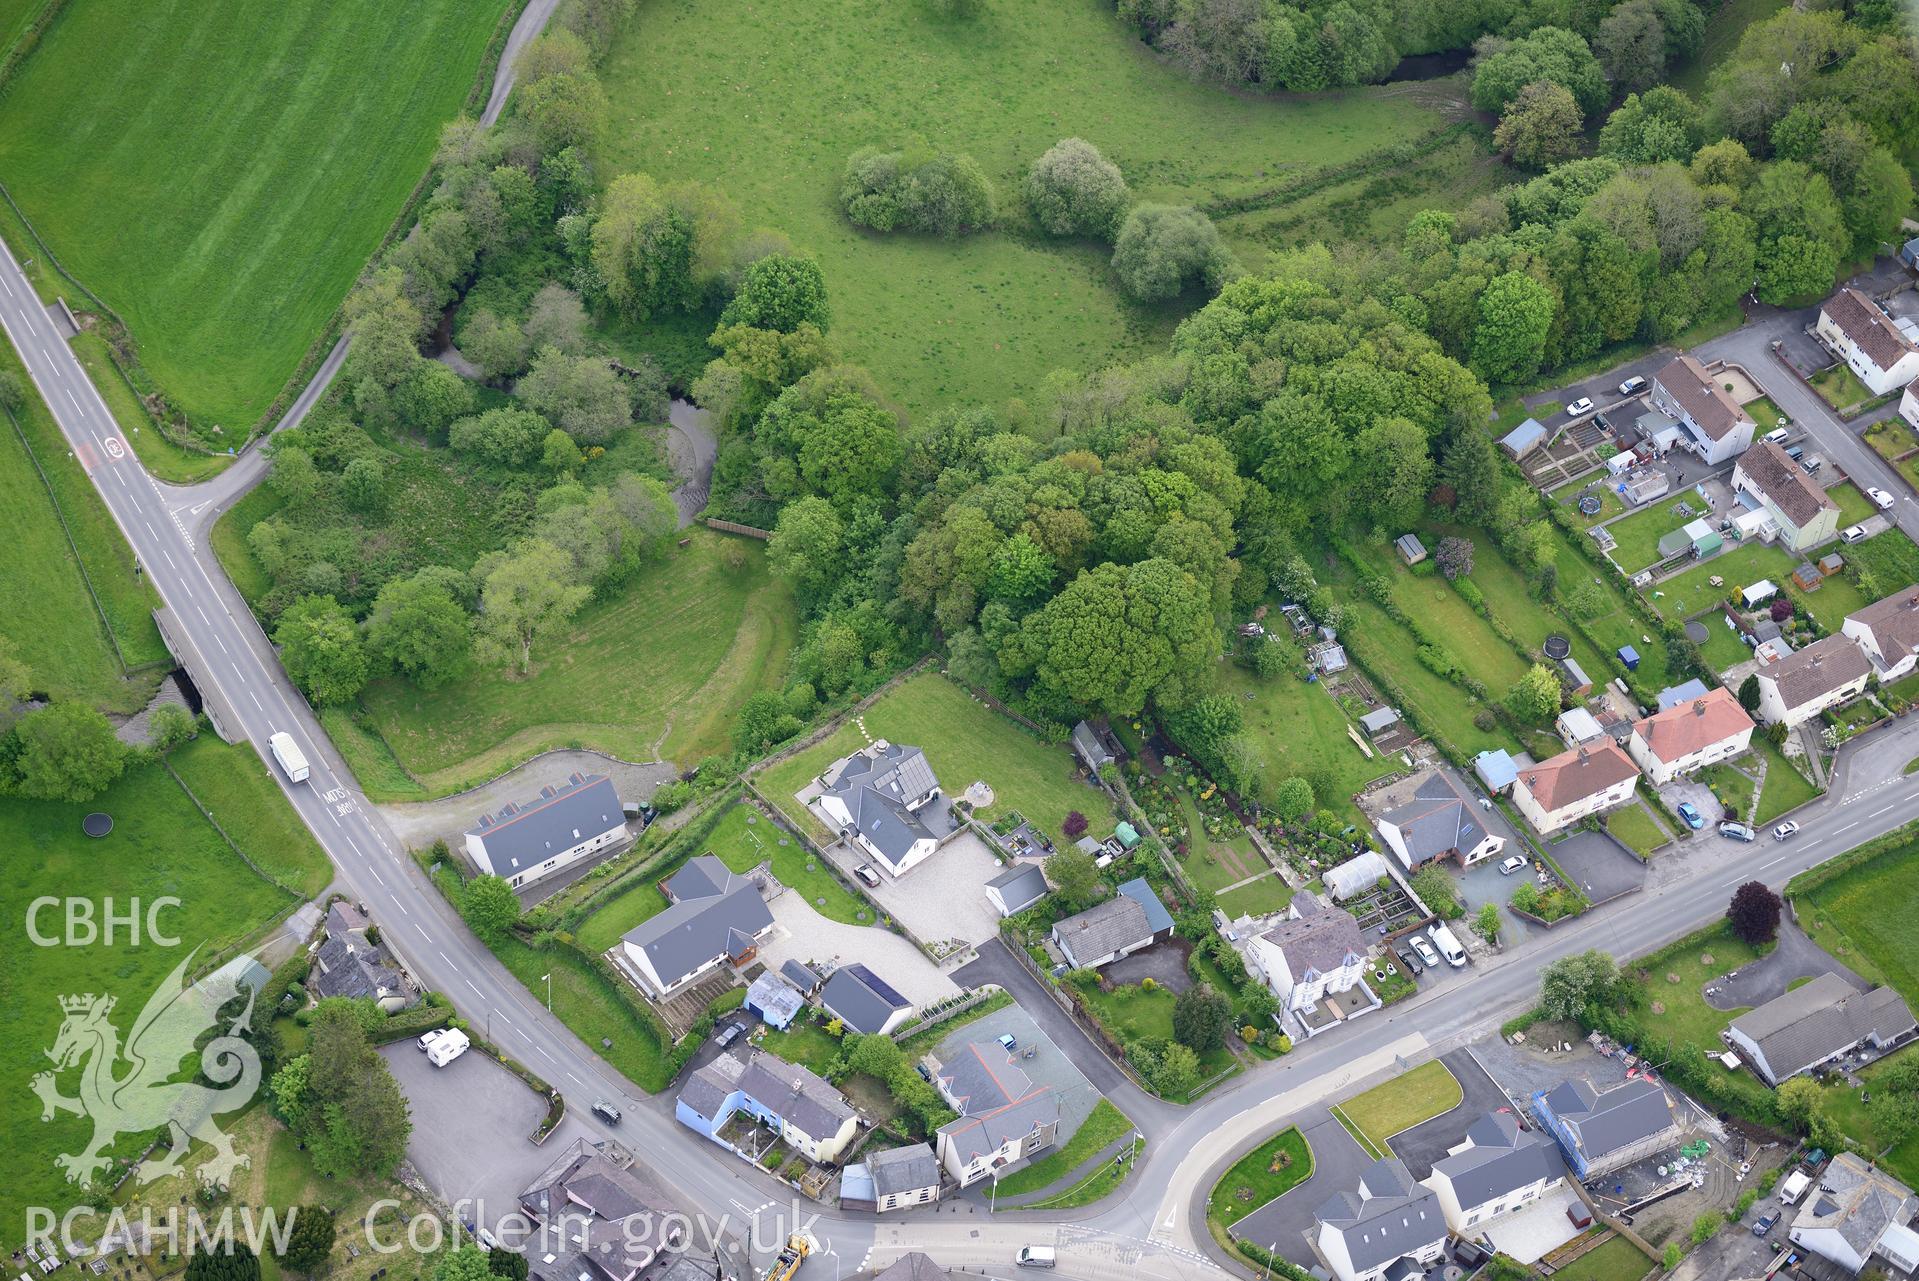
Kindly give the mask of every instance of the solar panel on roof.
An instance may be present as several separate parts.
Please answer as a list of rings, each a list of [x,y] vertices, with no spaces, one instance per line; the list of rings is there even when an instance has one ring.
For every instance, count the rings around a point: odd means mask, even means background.
[[[853,963],[846,968],[876,996],[895,1008],[903,1008],[911,1004],[893,988],[875,975],[861,963]]]

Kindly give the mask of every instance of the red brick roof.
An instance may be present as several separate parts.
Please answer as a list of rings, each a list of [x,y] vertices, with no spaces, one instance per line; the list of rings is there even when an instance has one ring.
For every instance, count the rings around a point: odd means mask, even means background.
[[[1698,360],[1687,355],[1678,357],[1661,369],[1655,377],[1660,385],[1685,411],[1699,428],[1716,441],[1726,437],[1739,423],[1752,421],[1717,381],[1708,375]]]
[[[1881,370],[1889,370],[1907,355],[1919,349],[1893,322],[1877,304],[1856,289],[1845,287],[1822,307],[1823,314]]]
[[[1602,743],[1590,744],[1567,751],[1523,770],[1520,779],[1543,811],[1551,813],[1606,790],[1638,773],[1637,767],[1626,752],[1608,738]]]
[[[1701,698],[1685,702],[1637,722],[1633,730],[1647,745],[1656,760],[1671,763],[1753,728],[1754,722],[1729,691],[1719,686]]]

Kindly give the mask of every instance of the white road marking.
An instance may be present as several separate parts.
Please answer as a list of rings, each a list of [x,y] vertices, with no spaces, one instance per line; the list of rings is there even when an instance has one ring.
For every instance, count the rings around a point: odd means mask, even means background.
[[[170,568],[177,572],[177,566],[169,552],[163,546],[162,551],[163,556],[166,560]]]
[[[430,939],[423,927],[422,927],[416,922],[415,922],[417,930],[421,933],[422,937]]]
[[[1889,805],[1871,813],[1868,817],[1877,817],[1891,811],[1896,806]]]
[[[264,707],[261,703],[257,694],[252,689],[248,689],[249,696],[255,704],[257,710],[264,712]]]
[[[536,1042],[535,1047],[542,1056],[547,1058],[551,1062],[558,1062],[543,1046]]]
[[[409,914],[405,904],[396,900],[396,904],[399,908],[402,914]]]
[[[474,992],[476,996],[483,996],[483,994],[470,979],[465,979],[466,985]]]
[[[223,654],[229,653],[224,640],[218,632],[214,632],[215,638]]]
[[[377,869],[377,866],[371,866],[370,869],[376,880],[380,884],[382,888],[385,888],[385,883]]]
[[[1836,830],[1835,835],[1850,830],[1858,825],[1858,823],[1854,822]]]

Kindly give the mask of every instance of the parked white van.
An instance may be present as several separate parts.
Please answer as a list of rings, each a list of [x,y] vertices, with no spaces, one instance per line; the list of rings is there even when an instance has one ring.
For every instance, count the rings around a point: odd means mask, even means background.
[[[466,1051],[470,1044],[468,1036],[460,1029],[447,1029],[427,1047],[428,1060],[435,1066],[443,1068]]]
[[[1433,942],[1448,963],[1455,968],[1464,966],[1467,962],[1467,955],[1462,946],[1446,925],[1440,924],[1433,927],[1430,932]]]
[[[1016,1256],[1016,1264],[1021,1267],[1052,1268],[1056,1266],[1056,1251],[1054,1247],[1046,1246],[1028,1245],[1020,1248]]]

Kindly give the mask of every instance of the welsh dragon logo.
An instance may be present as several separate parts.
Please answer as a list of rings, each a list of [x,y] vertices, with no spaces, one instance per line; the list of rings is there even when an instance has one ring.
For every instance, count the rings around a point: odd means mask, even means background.
[[[49,1121],[64,1110],[94,1121],[93,1138],[83,1151],[55,1158],[68,1180],[86,1189],[110,1159],[104,1154],[119,1136],[168,1127],[171,1143],[164,1155],[144,1160],[135,1171],[144,1184],[176,1172],[195,1139],[211,1146],[215,1155],[198,1168],[201,1182],[223,1187],[250,1159],[234,1151],[230,1139],[214,1122],[214,1116],[246,1105],[261,1084],[258,1051],[238,1034],[249,1029],[253,1006],[265,971],[250,957],[240,958],[192,985],[183,978],[194,956],[191,952],[147,1000],[122,1048],[118,1030],[109,1019],[117,998],[91,994],[60,997],[64,1018],[53,1047],[45,1053],[55,1066],[34,1076],[31,1087],[42,1101],[42,1121]],[[201,1073],[223,1090],[191,1080],[176,1080],[201,1038],[220,1021],[219,1010],[245,993],[245,1008],[197,1052]],[[80,1066],[78,1098],[59,1094],[58,1076]]]

